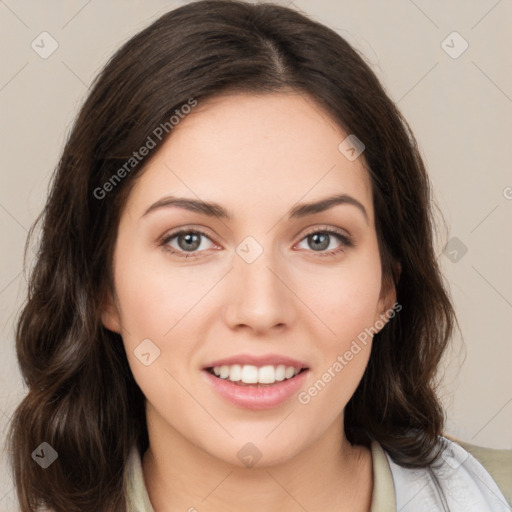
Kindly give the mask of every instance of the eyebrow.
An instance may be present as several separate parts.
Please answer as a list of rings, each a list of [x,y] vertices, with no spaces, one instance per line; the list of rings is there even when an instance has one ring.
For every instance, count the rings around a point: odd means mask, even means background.
[[[141,217],[143,217],[155,210],[168,207],[175,207],[202,214],[215,218],[229,220],[234,217],[229,211],[222,206],[214,202],[210,202],[188,198],[172,196],[167,196],[150,205]],[[335,206],[344,204],[356,207],[363,215],[368,225],[368,214],[362,203],[350,195],[344,194],[336,194],[314,202],[300,204],[290,209],[287,213],[289,220],[303,217],[325,211]]]

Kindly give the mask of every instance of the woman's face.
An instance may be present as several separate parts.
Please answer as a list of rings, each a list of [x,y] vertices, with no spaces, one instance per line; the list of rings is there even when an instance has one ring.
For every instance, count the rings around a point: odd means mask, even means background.
[[[272,464],[297,456],[329,432],[340,434],[345,406],[363,375],[371,351],[370,327],[382,328],[382,314],[392,306],[395,296],[381,296],[381,268],[376,235],[370,182],[361,157],[351,160],[338,148],[347,135],[309,98],[294,94],[240,95],[219,97],[197,107],[175,127],[135,184],[122,213],[114,256],[115,304],[104,310],[103,325],[122,334],[131,371],[147,399],[147,419],[153,443],[171,439],[195,446],[224,461],[239,465],[247,464],[247,455],[261,458],[258,465]],[[340,194],[352,198],[327,207],[302,207]],[[185,203],[171,205],[170,198],[213,203],[219,207],[184,208]],[[274,384],[250,384],[253,378],[278,379]],[[278,368],[282,366],[308,369],[287,380],[294,371]],[[205,368],[225,366],[219,378]],[[242,376],[247,385],[234,384],[227,376],[235,380]]]

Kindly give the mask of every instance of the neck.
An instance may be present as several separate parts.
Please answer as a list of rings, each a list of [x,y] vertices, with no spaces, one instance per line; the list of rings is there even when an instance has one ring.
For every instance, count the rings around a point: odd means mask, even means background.
[[[161,419],[153,418],[148,424],[150,445],[143,458],[142,465],[146,487],[155,512],[187,511],[216,512],[233,512],[238,511],[255,512],[263,510],[270,512],[302,512],[311,510],[365,512],[370,510],[373,485],[373,475],[371,453],[368,448],[350,444],[344,435],[342,416],[334,422],[328,431],[301,452],[277,464],[264,466],[257,464],[253,468],[236,466],[213,456],[190,442]]]

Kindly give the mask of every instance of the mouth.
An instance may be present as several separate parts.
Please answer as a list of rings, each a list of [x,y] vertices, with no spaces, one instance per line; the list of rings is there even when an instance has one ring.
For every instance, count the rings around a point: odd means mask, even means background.
[[[234,365],[225,365],[205,368],[204,370],[216,378],[229,382],[237,386],[244,387],[261,388],[275,386],[282,382],[286,382],[294,379],[299,375],[310,370],[306,367],[301,368],[292,366],[278,365],[269,365],[258,367],[254,365]]]
[[[310,371],[309,367],[279,365],[275,366],[271,365],[262,366],[234,364],[230,365],[210,366],[203,368],[202,374],[208,387],[223,400],[235,407],[256,411],[266,410],[276,408],[285,404],[306,385]]]

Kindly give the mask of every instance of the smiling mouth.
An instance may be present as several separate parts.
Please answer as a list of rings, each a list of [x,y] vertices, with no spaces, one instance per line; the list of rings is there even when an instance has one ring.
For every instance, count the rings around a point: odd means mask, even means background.
[[[259,388],[275,386],[292,380],[299,375],[309,370],[309,368],[295,369],[294,375],[277,380],[277,379],[273,382],[268,383],[254,382],[244,382],[241,378],[237,380],[232,380],[228,377],[222,377],[216,374],[213,367],[209,367],[204,370],[212,375],[217,378],[238,386],[245,387]]]

